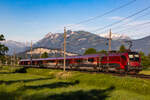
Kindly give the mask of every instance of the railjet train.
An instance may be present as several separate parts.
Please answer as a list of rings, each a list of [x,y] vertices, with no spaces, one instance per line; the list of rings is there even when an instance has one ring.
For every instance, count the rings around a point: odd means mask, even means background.
[[[120,53],[116,52],[112,52],[105,54],[94,54],[78,56],[70,56],[66,57],[66,69],[70,69],[71,70],[75,69],[86,70],[103,71],[110,72],[108,71],[123,73],[128,73],[132,72],[137,73],[142,70],[141,62],[141,58],[138,52],[131,52]],[[30,66],[31,65],[37,67],[41,67],[58,68],[63,68],[63,64],[64,58],[62,57],[51,57],[53,58],[49,58],[31,59],[24,59],[20,60],[20,65],[26,66]]]

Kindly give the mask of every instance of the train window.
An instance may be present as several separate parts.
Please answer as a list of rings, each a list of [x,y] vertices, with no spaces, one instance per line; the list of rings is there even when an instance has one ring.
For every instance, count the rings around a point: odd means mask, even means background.
[[[63,60],[59,60],[58,63],[63,63]]]
[[[133,55],[129,55],[129,59],[130,61],[134,61],[134,56]]]
[[[94,58],[89,58],[88,61],[90,62],[94,62]]]
[[[54,60],[51,60],[47,62],[51,63],[54,63],[56,61]]]
[[[129,55],[129,59],[132,61],[139,61],[139,55],[135,54],[136,55]]]
[[[133,55],[129,55],[129,58],[133,59],[131,58],[135,57]]]
[[[139,55],[134,55],[135,59],[135,61],[139,61]]]
[[[140,56],[138,55],[133,55],[138,58]]]
[[[67,62],[69,65],[70,61],[71,60],[66,60],[66,64]]]
[[[139,61],[140,59],[139,54],[136,52],[129,52],[129,59],[132,61]]]
[[[81,59],[77,59],[76,61],[77,63],[81,63],[83,61]]]

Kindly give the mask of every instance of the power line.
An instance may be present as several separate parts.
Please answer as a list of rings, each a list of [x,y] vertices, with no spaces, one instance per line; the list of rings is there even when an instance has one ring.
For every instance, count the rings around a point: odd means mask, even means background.
[[[145,24],[150,24],[150,20],[149,22],[141,23],[142,24],[138,24],[135,26],[147,25]],[[128,29],[132,29],[132,27],[130,27],[125,29],[124,29],[120,31],[115,32],[118,33],[123,31],[126,31]],[[135,27],[134,25],[133,27]]]
[[[125,4],[111,10],[104,13],[104,14],[96,16],[92,18],[85,20],[79,22],[73,25],[66,26],[68,27],[72,27],[78,25],[82,23],[85,23],[90,21],[104,16],[118,10],[127,6],[135,2],[137,0],[133,0]]]
[[[130,36],[130,37],[134,36],[138,37],[137,36],[141,34],[145,37],[147,36],[145,35],[150,36],[147,34],[150,34],[149,32],[138,32],[140,33],[135,33],[131,35]],[[144,34],[143,35],[143,33],[144,33]]]
[[[138,31],[139,32],[139,31],[143,31],[141,33],[134,32],[134,35],[131,35],[131,36],[134,36],[140,34],[144,35],[144,33],[146,33],[145,31],[148,31],[149,32],[149,26],[147,28],[145,27],[144,28],[137,28],[136,31],[138,30],[140,30]],[[129,30],[130,32],[131,30]],[[150,24],[150,23],[149,23]],[[145,28],[146,28],[146,29]]]
[[[101,28],[99,28],[92,32],[100,31],[98,30],[103,30],[114,25],[121,23],[123,21],[128,19],[129,18],[141,13],[149,9],[150,7],[150,6],[148,7],[147,7],[131,15],[124,18],[123,19],[113,23],[105,26]]]
[[[145,17],[149,15],[150,13],[150,12],[147,13],[141,16],[136,17],[134,20],[130,21],[130,23],[128,22],[120,25],[126,25],[131,23],[142,17]],[[118,26],[111,28],[114,29],[118,29],[118,27],[119,27],[120,30],[120,26]],[[104,33],[108,30],[106,30],[100,33]]]
[[[134,34],[132,35],[130,35],[130,37],[135,36],[140,34],[145,35],[142,33],[146,33],[144,32],[140,33],[134,32]],[[139,25],[143,25],[150,24],[150,20],[149,22],[138,24]],[[142,30],[143,32],[143,27],[142,29],[138,28],[137,30],[136,28],[136,32],[138,30]],[[127,29],[133,28],[131,27]],[[117,33],[116,31],[115,33]],[[148,34],[147,32],[146,34]],[[144,28],[145,28],[145,27],[144,26]],[[120,32],[121,32],[121,31],[120,30]]]

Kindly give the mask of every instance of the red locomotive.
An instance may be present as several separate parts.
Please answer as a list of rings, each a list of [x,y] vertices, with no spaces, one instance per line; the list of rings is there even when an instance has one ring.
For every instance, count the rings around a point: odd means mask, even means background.
[[[115,53],[99,54],[95,54],[79,56],[72,56],[66,57],[66,68],[71,69],[82,69],[89,70],[102,71],[106,71],[123,72],[133,72],[137,73],[141,70],[142,70],[141,62],[141,58],[139,54],[140,53],[134,52],[129,52],[121,53],[113,52]],[[63,66],[63,61],[64,61],[63,57],[54,57],[52,58],[48,58],[32,59],[24,59],[20,60],[20,65],[32,65],[30,64],[37,66],[35,67],[43,66],[55,68],[62,68]]]

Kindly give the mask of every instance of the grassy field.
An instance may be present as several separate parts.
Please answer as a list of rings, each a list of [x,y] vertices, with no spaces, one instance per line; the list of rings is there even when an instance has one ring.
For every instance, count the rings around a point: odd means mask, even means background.
[[[150,70],[144,70],[139,73],[141,74],[150,75]]]
[[[92,74],[76,72],[67,72],[63,73],[63,72],[59,70],[41,69],[36,69],[30,68],[25,70],[25,69],[16,68],[12,68],[8,67],[4,66],[6,67],[0,68],[0,100],[150,100],[150,80],[139,79],[135,78],[127,77],[120,77],[102,74]],[[20,73],[20,72],[24,72],[25,73]]]
[[[150,67],[140,72],[140,74],[150,75]]]

